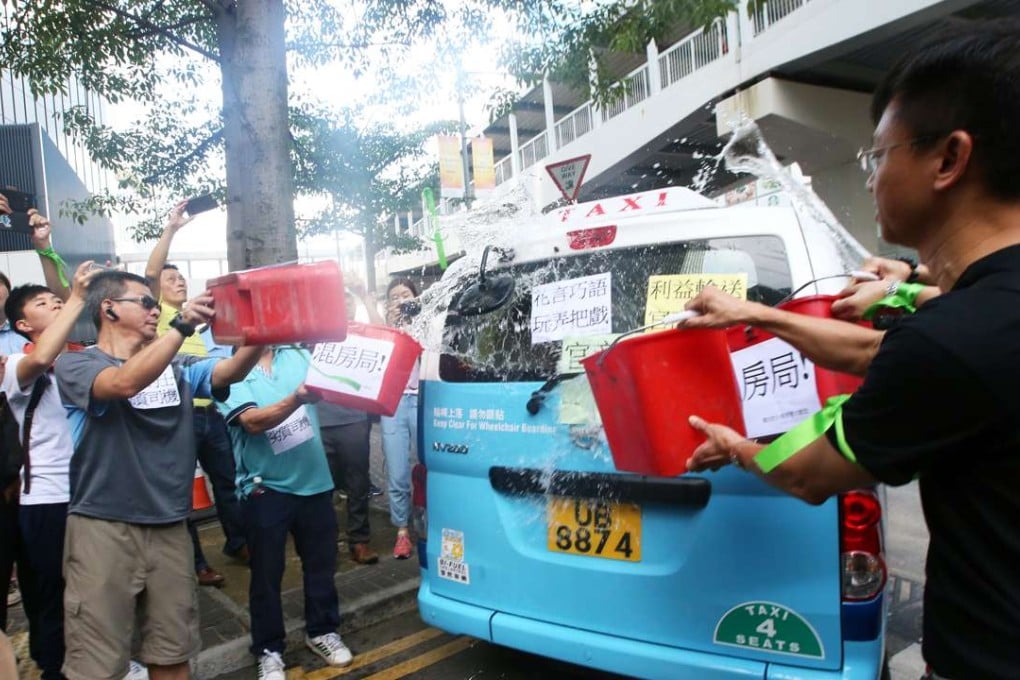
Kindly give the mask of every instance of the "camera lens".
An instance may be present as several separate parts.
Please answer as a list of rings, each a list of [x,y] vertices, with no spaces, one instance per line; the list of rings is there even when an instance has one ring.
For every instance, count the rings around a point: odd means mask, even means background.
[[[419,302],[414,300],[400,303],[399,309],[402,316],[409,318],[418,315],[421,311],[421,306]]]
[[[13,226],[9,215],[5,214],[0,214],[0,228],[9,229]]]

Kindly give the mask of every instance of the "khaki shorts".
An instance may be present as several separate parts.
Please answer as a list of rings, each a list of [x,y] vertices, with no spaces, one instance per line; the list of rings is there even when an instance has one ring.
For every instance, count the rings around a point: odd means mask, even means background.
[[[198,653],[200,647],[196,582],[192,545],[184,522],[171,525],[147,526],[69,515],[67,523],[64,552],[64,573],[66,584],[64,597],[66,654],[62,673],[70,680],[121,680],[127,673],[135,622],[141,626],[141,650],[138,657],[145,664],[176,665],[187,661]]]

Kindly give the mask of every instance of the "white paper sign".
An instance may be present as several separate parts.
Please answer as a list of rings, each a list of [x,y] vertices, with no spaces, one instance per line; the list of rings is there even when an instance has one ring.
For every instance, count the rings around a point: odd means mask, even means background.
[[[567,337],[582,337],[612,333],[611,271],[600,274],[561,281],[535,286],[532,292],[531,322],[532,344],[561,340]]]
[[[157,379],[127,401],[136,409],[143,410],[155,409],[181,405],[181,398],[174,375],[172,366],[168,365]]]
[[[265,434],[275,455],[280,455],[312,439],[314,435],[314,428],[305,406],[301,406],[279,425],[266,431]]]
[[[748,437],[768,436],[785,432],[819,410],[822,406],[816,390],[815,365],[789,344],[776,337],[730,354],[743,406],[743,413]]]
[[[378,399],[384,377],[394,351],[394,342],[353,335],[349,335],[343,343],[319,343],[313,351],[311,366],[305,383],[310,386],[338,393],[349,394],[368,399]]]

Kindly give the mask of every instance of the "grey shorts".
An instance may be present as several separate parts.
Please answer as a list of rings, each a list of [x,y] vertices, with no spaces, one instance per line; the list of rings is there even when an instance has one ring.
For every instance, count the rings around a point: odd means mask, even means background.
[[[147,526],[69,515],[67,524],[64,553],[65,592],[64,596],[66,652],[63,673],[70,680],[121,680],[127,672],[135,623],[139,621],[142,642],[138,659],[147,664],[176,665],[187,661],[198,653],[200,647],[196,582],[191,541],[184,522],[169,525]]]

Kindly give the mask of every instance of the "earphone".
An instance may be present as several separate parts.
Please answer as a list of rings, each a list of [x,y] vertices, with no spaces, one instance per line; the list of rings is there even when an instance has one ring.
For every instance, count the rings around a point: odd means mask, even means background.
[[[119,315],[110,308],[105,308],[105,315],[110,319],[114,321],[119,321]]]

